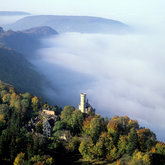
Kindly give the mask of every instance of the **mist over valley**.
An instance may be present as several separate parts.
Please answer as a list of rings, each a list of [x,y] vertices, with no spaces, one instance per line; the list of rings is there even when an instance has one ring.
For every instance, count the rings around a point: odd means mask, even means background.
[[[103,116],[113,117],[115,115],[124,116],[126,115],[133,119],[138,119],[140,126],[144,126],[149,128],[156,133],[158,140],[164,141],[165,135],[161,132],[165,130],[163,115],[164,116],[165,110],[164,112],[165,104],[164,100],[165,92],[165,78],[164,74],[165,70],[164,45],[164,31],[161,22],[151,22],[147,27],[137,23],[132,32],[122,34],[120,33],[104,34],[104,31],[95,33],[69,32],[62,32],[57,35],[47,38],[41,39],[42,48],[38,49],[33,52],[33,56],[29,60],[35,67],[36,71],[44,76],[43,85],[43,94],[51,100],[51,104],[56,104],[63,107],[71,104],[77,108],[80,100],[80,93],[85,92],[90,103],[96,110],[97,113]],[[21,30],[29,29],[27,28]]]
[[[138,120],[140,125],[151,128],[157,135],[159,140],[163,141],[164,137],[161,130],[165,130],[164,123],[164,113],[165,104],[164,100],[165,82],[164,53],[162,50],[163,48],[161,43],[155,45],[155,41],[158,41],[159,35],[154,36],[142,34],[115,35],[107,34],[92,34],[70,33],[63,33],[50,39],[42,40],[43,44],[47,45],[50,44],[50,48],[43,48],[36,51],[36,60],[30,61],[37,67],[37,71],[45,75],[50,86],[49,88],[44,86],[43,90],[45,95],[55,102],[60,104],[60,106],[73,105],[78,109],[79,97],[80,93],[85,92],[89,101],[94,108],[96,108],[96,113],[100,114],[103,116],[107,115],[109,117],[116,115],[122,116],[127,115]]]
[[[32,15],[30,13],[17,11],[0,11],[0,26],[4,26],[8,24],[11,24],[21,19],[22,18],[27,17],[25,16]],[[8,28],[7,30],[9,30]]]

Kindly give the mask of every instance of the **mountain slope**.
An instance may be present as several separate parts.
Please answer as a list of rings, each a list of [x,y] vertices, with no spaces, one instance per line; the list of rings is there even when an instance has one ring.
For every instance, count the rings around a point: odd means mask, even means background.
[[[32,57],[34,51],[42,46],[40,42],[40,38],[47,37],[58,33],[53,29],[45,26],[26,30],[24,32],[18,31],[13,31],[11,30],[5,31],[0,26],[0,80],[13,85],[22,92],[29,92],[36,96],[45,98],[42,94],[42,84],[44,80],[42,79],[40,74],[38,74],[35,70],[31,69],[33,65],[25,59]]]
[[[122,33],[127,32],[131,29],[128,26],[118,21],[107,19],[97,17],[81,16],[66,16],[46,15],[40,15],[38,16],[31,16],[25,17],[18,21],[12,24],[4,26],[5,29],[9,29],[10,28],[14,30],[22,30],[34,27],[41,26],[49,26],[55,29],[60,33],[65,32],[72,32],[91,33]]]
[[[15,31],[9,30],[5,32],[0,26],[0,46],[7,47],[11,48],[11,49],[16,51],[22,54],[26,58],[30,57],[32,56],[34,51],[42,46],[39,39],[43,37],[47,37],[53,35],[58,34],[55,30],[49,27],[45,26],[43,27],[38,27],[30,29],[23,31]]]
[[[0,46],[7,47],[11,48],[11,49],[16,51],[26,56],[27,56],[36,49],[40,47],[40,42],[36,39],[29,35],[20,31],[15,32],[11,30],[8,30],[7,32],[0,35]]]
[[[0,47],[0,80],[4,82],[8,83],[15,86],[16,88],[22,92],[29,92],[33,94],[38,96],[42,96],[41,91],[41,81],[42,83],[41,77],[37,72],[30,68],[30,66],[32,66],[22,55],[8,48],[4,48]]]

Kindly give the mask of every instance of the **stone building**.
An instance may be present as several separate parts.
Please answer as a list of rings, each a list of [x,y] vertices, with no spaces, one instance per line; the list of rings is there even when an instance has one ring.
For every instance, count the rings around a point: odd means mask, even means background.
[[[88,98],[86,102],[86,93],[81,93],[80,96],[79,110],[83,113],[87,113],[88,111],[95,112],[95,110],[88,102]]]
[[[45,109],[40,109],[39,114],[40,118],[45,119],[53,119],[54,121],[58,121],[60,119],[59,116],[55,115],[55,112],[53,110]],[[44,123],[44,122],[43,121],[43,123]]]
[[[43,135],[46,137],[52,137],[52,135],[54,124],[54,120],[52,119],[48,119],[50,120],[46,120],[43,125]]]

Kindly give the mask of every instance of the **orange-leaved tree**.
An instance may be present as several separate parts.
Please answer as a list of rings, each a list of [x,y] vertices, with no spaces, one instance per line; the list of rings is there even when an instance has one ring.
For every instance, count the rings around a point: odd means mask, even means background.
[[[90,133],[90,121],[95,117],[93,116],[89,116],[86,118],[85,119],[83,122],[82,130],[89,135]]]
[[[152,146],[154,142],[154,140],[153,142],[151,138],[153,133],[154,132],[152,132],[147,128],[144,128],[137,130],[138,139],[141,151],[145,151],[143,152],[151,150]]]

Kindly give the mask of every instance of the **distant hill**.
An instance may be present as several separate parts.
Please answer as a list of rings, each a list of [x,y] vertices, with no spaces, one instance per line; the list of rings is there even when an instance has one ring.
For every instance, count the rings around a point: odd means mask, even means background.
[[[42,81],[41,77],[35,70],[31,69],[32,65],[20,54],[8,48],[4,48],[0,47],[0,80],[15,86],[16,88],[22,92],[29,92],[33,94],[33,95],[42,96],[41,91],[41,85]]]
[[[3,28],[0,27],[0,46],[7,47],[11,48],[11,49],[16,51],[20,53],[25,57],[27,58],[33,55],[32,53],[37,49],[41,47],[41,44],[39,39],[42,37],[47,37],[53,35],[58,34],[55,30],[49,27],[43,26],[45,27],[38,27],[23,31],[11,31],[13,30],[4,31]]]
[[[57,31],[56,31],[53,29],[47,26],[41,26],[43,27],[38,27],[32,28],[25,30],[22,31],[22,32],[30,35],[36,37],[49,37],[49,36],[58,34]]]
[[[38,16],[28,16],[23,18],[12,24],[3,26],[5,29],[22,30],[40,26],[47,26],[51,27],[56,30],[60,33],[65,32],[72,32],[91,33],[118,33],[116,34],[128,32],[130,31],[130,27],[118,21],[96,17],[84,16],[66,16],[46,15],[40,15]]]
[[[32,15],[30,13],[17,11],[0,11],[0,16],[14,16],[27,15]]]

